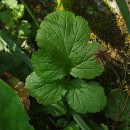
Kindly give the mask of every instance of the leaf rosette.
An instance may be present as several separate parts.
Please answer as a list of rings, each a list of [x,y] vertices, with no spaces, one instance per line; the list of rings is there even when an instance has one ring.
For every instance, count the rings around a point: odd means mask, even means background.
[[[99,111],[104,108],[106,102],[106,98],[102,87],[100,87],[97,83],[93,82],[85,82],[81,79],[92,79],[97,76],[98,76],[102,73],[104,68],[100,63],[95,57],[95,55],[99,50],[103,48],[103,46],[97,42],[89,43],[90,35],[90,29],[86,20],[79,16],[75,16],[73,13],[66,11],[56,11],[46,16],[43,22],[42,22],[36,38],[38,45],[40,49],[32,54],[32,62],[35,72],[32,73],[27,79],[26,85],[29,90],[31,95],[37,98],[40,103],[46,104],[52,104],[56,103],[61,100],[63,96],[65,96],[71,108],[75,110],[80,113],[95,112]],[[72,78],[77,78],[74,80],[69,80]],[[76,106],[80,104],[77,108]]]

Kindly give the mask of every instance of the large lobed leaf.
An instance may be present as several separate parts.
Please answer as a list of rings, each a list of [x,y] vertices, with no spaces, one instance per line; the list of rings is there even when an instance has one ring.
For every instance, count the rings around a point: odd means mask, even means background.
[[[93,112],[97,112],[101,110],[105,107],[106,103],[106,98],[103,89],[98,83],[94,82],[86,82],[81,80],[75,79],[77,80],[72,80],[71,83],[65,82],[63,80],[59,80],[54,82],[46,82],[42,79],[40,78],[33,72],[27,79],[26,84],[26,88],[29,89],[31,95],[35,97],[39,103],[41,103],[45,105],[53,104],[56,103],[61,100],[62,96],[64,96],[66,92],[66,96],[69,106],[76,111],[80,113]]]
[[[38,76],[41,75],[39,76],[43,78],[41,79],[48,81],[55,80],[63,78],[66,74],[67,72],[61,67],[63,66],[68,67],[64,65],[68,64],[66,62],[66,61],[62,56],[62,54],[57,54],[57,51],[56,50],[52,50],[48,51],[42,49],[40,50],[39,50],[33,54],[32,61],[33,64],[35,69]]]
[[[88,43],[89,39],[90,31],[88,24],[82,17],[76,16],[72,13],[67,11],[56,11],[56,12],[49,14],[44,20],[41,24],[41,28],[38,32],[37,37],[38,46],[41,48],[37,52],[33,53],[32,59],[32,63],[34,68],[34,72],[27,78],[26,83],[26,88],[31,92],[29,93],[39,101],[37,102],[44,104],[44,105],[55,104],[61,100],[63,95],[67,99],[69,106],[76,111],[80,113],[93,112],[97,112],[103,109],[106,103],[106,98],[102,87],[100,87],[97,83],[91,82],[85,82],[80,79],[84,78],[87,79],[91,79],[101,74],[103,70],[103,67],[95,57],[98,50],[102,49],[102,45],[96,42]],[[72,76],[76,78],[81,78],[79,79],[70,81],[70,79]]]
[[[41,29],[38,31],[37,38],[36,37],[39,47],[42,48],[42,49],[33,54],[32,58],[32,62],[37,75],[45,80],[47,80],[51,81],[63,78],[65,76],[70,74],[75,77],[82,78],[90,79],[101,74],[103,70],[103,66],[96,60],[95,55],[100,48],[101,50],[102,46],[98,43],[87,43],[89,39],[90,31],[87,21],[82,18],[83,17],[76,16],[75,17],[73,13],[66,11],[57,11],[48,15],[47,16],[41,24]]]
[[[1,80],[0,81],[0,114],[1,112],[0,119],[0,130],[33,130],[33,129],[29,124],[29,118],[23,107],[23,106],[19,98],[13,90],[6,84]]]
[[[62,96],[65,94],[64,83],[60,81],[54,82],[46,82],[42,79],[37,76],[35,72],[34,72],[29,76],[27,77],[26,82],[26,87],[30,92],[31,95],[36,98],[38,102],[46,105],[50,104],[54,104],[61,100]]]
[[[71,83],[71,85],[69,91],[67,91],[67,97],[68,103],[72,109],[73,108],[76,111],[80,113],[93,112],[91,113],[97,112],[103,109],[106,104],[106,100],[107,100],[102,87],[97,83],[95,82],[88,82],[88,83],[81,80],[73,80]]]

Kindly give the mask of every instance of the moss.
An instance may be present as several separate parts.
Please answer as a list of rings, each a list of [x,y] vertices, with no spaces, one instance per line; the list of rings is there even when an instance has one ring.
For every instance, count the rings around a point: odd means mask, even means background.
[[[66,11],[67,10],[72,10],[75,2],[74,0],[63,0],[63,5]]]

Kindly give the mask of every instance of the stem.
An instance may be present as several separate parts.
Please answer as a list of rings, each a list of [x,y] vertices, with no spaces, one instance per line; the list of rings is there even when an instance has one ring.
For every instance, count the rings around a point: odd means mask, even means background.
[[[20,0],[21,2],[24,6],[34,21],[38,28],[40,28],[39,24],[36,17],[35,17],[33,13],[28,6],[24,1],[25,0]]]
[[[68,104],[66,103],[68,102],[64,102],[64,106],[66,106],[66,109],[69,115],[73,115],[72,116],[78,125],[80,126],[81,130],[91,130],[80,116],[81,115],[77,115],[79,114],[77,113],[71,109],[70,108]]]
[[[123,87],[119,76],[117,72],[111,64],[110,62],[111,62],[110,58],[107,58],[109,62],[108,62],[112,70],[116,76],[119,82],[119,88],[122,89],[122,87]]]
[[[91,130],[86,124],[83,120],[76,112],[72,111],[71,112],[71,113],[74,119],[81,128],[83,130]]]
[[[115,130],[117,128],[118,124],[118,123],[120,120],[126,108],[127,104],[130,94],[128,93],[125,101],[121,112],[118,116],[118,118],[114,125],[113,129],[111,130]]]
[[[116,0],[116,2],[118,6],[125,21],[129,34],[130,34],[130,14],[129,9],[127,5],[125,0]]]
[[[111,7],[107,1],[108,0],[103,0],[103,1],[109,8],[113,13],[115,13],[114,9]]]

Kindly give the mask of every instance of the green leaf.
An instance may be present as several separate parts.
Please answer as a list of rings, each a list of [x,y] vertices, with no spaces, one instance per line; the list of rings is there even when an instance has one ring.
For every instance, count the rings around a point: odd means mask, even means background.
[[[84,121],[76,112],[72,111],[71,112],[71,113],[74,119],[80,127],[82,130],[90,130],[89,126],[84,122]]]
[[[0,52],[0,76],[3,72],[7,71],[11,71],[17,66],[22,63],[22,61],[19,57],[17,53],[12,53],[1,51]]]
[[[104,130],[109,130],[107,126],[108,125],[101,124],[101,128]],[[100,128],[100,130],[101,130],[101,129]]]
[[[16,27],[15,22],[14,24],[13,16],[11,10],[5,10],[1,12],[0,15],[0,21],[5,24],[7,28],[12,28],[12,29]]]
[[[122,127],[116,130],[130,130],[130,126],[126,126]]]
[[[130,130],[130,125],[123,122],[123,123],[120,124],[117,130]]]
[[[20,60],[24,61],[30,69],[31,70],[33,71],[33,68],[31,63],[29,59],[25,53],[17,46],[15,42],[10,39],[10,38],[4,31],[0,30],[0,42],[1,42],[6,46],[7,44],[10,51],[16,53],[14,54],[18,54]]]
[[[94,13],[94,9],[93,6],[89,5],[86,10],[86,12],[90,15],[92,15]]]
[[[36,74],[43,79],[51,81],[63,78],[65,76],[70,74],[75,77],[82,78],[90,79],[101,74],[103,70],[103,66],[96,60],[95,55],[100,48],[101,50],[102,46],[98,43],[86,43],[89,41],[90,33],[90,29],[86,20],[81,17],[78,16],[74,16],[74,14],[70,12],[66,11],[57,11],[55,12],[50,14],[46,16],[44,20],[41,24],[41,28],[38,32],[36,39],[40,48],[43,48],[37,52],[33,54],[32,61]]]
[[[1,112],[0,119],[0,130],[33,130],[33,129],[29,124],[29,118],[23,107],[23,106],[19,98],[16,94],[11,88],[12,87],[10,87],[1,80],[0,81],[0,114]]]
[[[31,31],[30,29],[31,25],[28,21],[24,20],[23,19],[17,28],[18,34],[19,39],[20,38],[25,38],[26,39]]]
[[[45,104],[45,105],[50,104],[54,104],[61,100],[64,95],[66,96],[68,103],[72,109],[80,113],[93,112],[98,112],[103,109],[106,103],[106,98],[102,87],[96,83],[92,82],[87,83],[81,80],[76,80],[70,81],[70,77],[83,78],[90,79],[101,74],[103,70],[103,66],[100,63],[96,58],[96,54],[99,50],[103,48],[103,46],[97,42],[89,43],[90,31],[88,24],[82,17],[76,16],[72,13],[67,11],[56,11],[56,12],[49,14],[44,20],[41,24],[41,28],[38,32],[36,39],[40,48],[37,52],[33,53],[32,58],[32,62],[35,72],[27,78],[26,85],[27,89],[29,90],[31,95],[35,97],[39,102]],[[65,87],[68,91],[66,93]]]
[[[4,8],[5,2],[6,1],[2,0],[0,2],[0,10]]]
[[[67,122],[66,119],[62,118],[59,118],[56,123],[57,127],[64,128],[67,126]]]
[[[63,95],[65,94],[64,83],[63,85],[62,81],[52,82],[46,82],[40,78],[34,73],[36,72],[34,72],[29,76],[27,77],[26,82],[26,87],[29,91],[32,96],[36,98],[38,102],[43,104],[46,105],[50,104],[54,104],[61,100]]]
[[[128,31],[130,35],[130,24],[129,23],[130,23],[130,10],[129,10],[129,7],[127,6],[127,3],[126,3],[127,1],[124,1],[124,0],[116,0],[116,2],[120,10],[122,15],[124,19],[127,27]],[[129,2],[129,1],[128,2]]]
[[[46,111],[47,111],[47,113],[51,114],[56,117],[59,116],[65,115],[66,114],[66,110],[62,102],[59,103],[50,105],[44,106]]]
[[[67,127],[62,130],[80,130],[80,128],[78,124],[74,122],[71,122]],[[86,130],[87,130],[87,129],[86,128]]]
[[[115,121],[117,121],[118,117],[121,113],[127,96],[127,93],[119,89],[114,89],[116,90],[112,90],[109,97],[106,109],[106,117],[113,119]],[[124,112],[120,120],[121,121],[125,121],[130,122],[130,117],[129,113],[130,109],[130,98],[129,98]]]
[[[18,2],[16,1],[18,0],[5,0],[5,3],[8,8],[12,9],[16,7]]]
[[[5,49],[4,45],[2,41],[0,41],[0,51]]]
[[[11,21],[10,20],[13,16],[11,11],[9,10],[5,10],[1,12],[0,13],[0,21],[3,23],[7,24]]]
[[[89,79],[95,78],[93,77],[98,76],[102,73],[103,69],[103,66],[99,63],[98,59],[95,58],[95,53],[99,52],[98,51],[98,50],[102,50],[103,48],[104,47],[100,44],[96,42],[92,42],[94,43],[90,43],[85,46],[84,49],[79,51],[74,54],[72,54],[72,64],[74,64],[74,67],[71,69],[70,74],[75,77]]]
[[[98,83],[94,82],[87,82],[80,80],[73,80],[71,83],[71,87],[70,85],[69,89],[66,94],[67,100],[70,107],[76,111],[80,113],[93,112],[91,113],[98,112],[104,108],[106,104],[106,97],[104,93],[103,89]]]
[[[21,18],[24,14],[24,6],[21,4],[17,5],[13,10],[12,13],[14,17],[15,20],[17,20]]]
[[[109,130],[107,126],[103,124],[98,124],[93,121],[94,120],[89,119],[88,121],[87,119],[87,123],[91,128],[93,130]]]
[[[37,71],[39,75],[40,73],[40,78],[41,76],[44,80],[49,81],[64,78],[62,77],[66,76],[67,71],[69,68],[67,64],[68,64],[64,57],[63,57],[61,53],[57,53],[57,51],[53,49],[49,48],[51,49],[49,51],[43,50],[41,49],[33,54],[32,59],[32,64],[36,65],[34,66],[36,71],[36,73]],[[62,67],[63,65],[64,69]]]
[[[14,29],[16,26],[14,22],[14,20],[15,19],[11,18],[9,23],[5,26],[7,26],[7,28],[12,29]]]

